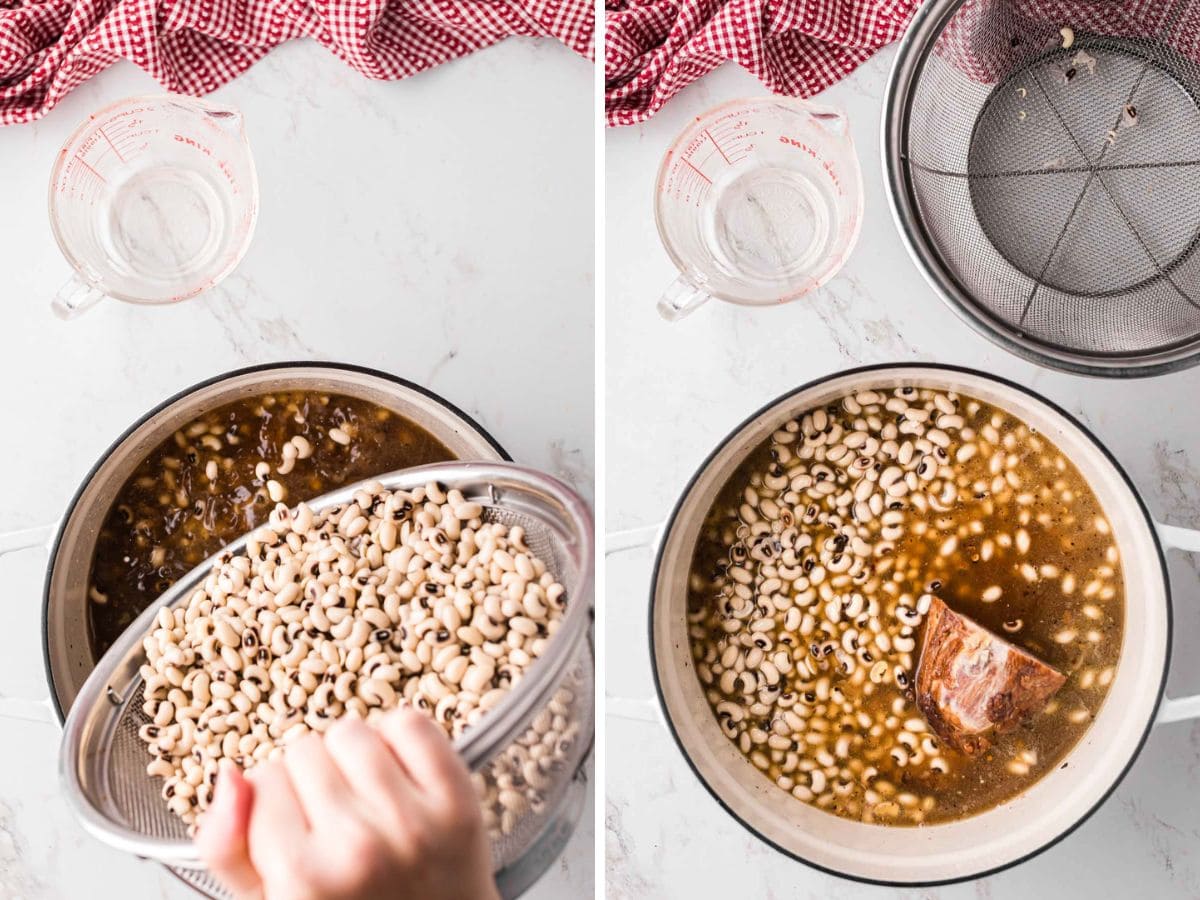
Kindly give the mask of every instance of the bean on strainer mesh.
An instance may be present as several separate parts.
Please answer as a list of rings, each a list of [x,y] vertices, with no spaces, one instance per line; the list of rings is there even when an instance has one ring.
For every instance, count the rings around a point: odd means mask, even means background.
[[[918,13],[897,59],[886,101],[884,148],[894,213],[919,265],[961,315],[995,341],[1038,362],[1089,374],[1143,375],[1193,364],[1200,356],[1200,190],[1200,3],[1185,0],[1162,3],[1022,0],[941,0]]]

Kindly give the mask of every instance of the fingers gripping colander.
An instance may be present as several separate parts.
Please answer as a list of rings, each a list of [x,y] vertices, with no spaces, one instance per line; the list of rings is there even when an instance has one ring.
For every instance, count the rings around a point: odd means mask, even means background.
[[[136,855],[190,870],[203,867],[183,823],[169,810],[160,793],[161,781],[145,773],[149,757],[137,730],[149,720],[142,711],[143,680],[138,670],[145,661],[142,641],[160,607],[183,605],[217,560],[214,556],[181,579],[127,629],[86,681],[65,723],[59,765],[67,794],[86,830],[105,843]],[[583,500],[558,480],[525,468],[501,463],[446,463],[405,470],[375,479],[391,490],[410,490],[435,480],[483,506],[485,521],[524,527],[529,550],[542,559],[566,589],[567,611],[548,651],[531,666],[514,690],[477,726],[457,739],[456,747],[472,771],[478,771],[510,742],[564,681],[574,677],[569,670],[577,655],[571,652],[586,632],[592,596],[593,528],[590,514]],[[348,502],[362,482],[309,502],[314,510]],[[228,547],[236,553],[245,545],[244,537]],[[580,703],[590,709],[590,697]]]
[[[957,312],[994,341],[1037,362],[1091,374],[1141,375],[1192,365],[1200,358],[1200,193],[1194,188],[1200,171],[1200,3],[1190,0],[933,0],[918,12],[899,52],[886,97],[883,148],[893,211],[916,262]]]

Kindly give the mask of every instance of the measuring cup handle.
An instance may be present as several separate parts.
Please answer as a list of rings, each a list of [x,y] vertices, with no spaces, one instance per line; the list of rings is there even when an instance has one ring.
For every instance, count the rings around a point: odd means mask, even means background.
[[[62,286],[52,302],[52,309],[59,318],[66,320],[71,319],[91,308],[105,296],[102,292],[89,285],[76,275]]]
[[[688,315],[710,298],[709,294],[697,287],[684,276],[679,276],[663,293],[658,302],[658,310],[663,319],[669,322],[674,322]]]

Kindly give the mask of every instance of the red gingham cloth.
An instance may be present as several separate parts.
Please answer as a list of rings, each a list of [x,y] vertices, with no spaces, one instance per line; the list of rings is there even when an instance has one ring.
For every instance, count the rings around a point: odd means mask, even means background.
[[[1200,61],[1200,4],[1189,0],[1013,0],[1002,3],[991,0],[965,0],[938,38],[933,50],[973,80],[988,85],[1027,65],[1043,53],[1060,48],[1063,40],[1060,30],[1066,24],[1077,36],[1096,35],[1136,41],[1153,56],[1158,42],[1190,61]]]
[[[241,74],[277,44],[296,37],[311,37],[370,79],[401,79],[514,35],[554,37],[579,54],[594,58],[595,15],[592,0],[497,0],[479,3],[468,0],[0,0],[0,124],[32,121],[47,112],[69,91],[123,57],[131,60],[171,91],[198,95],[210,92]]]
[[[881,47],[899,38],[919,0],[607,0],[605,23],[606,118],[609,125],[627,125],[646,120],[683,87],[730,59],[748,70],[775,93],[807,98],[849,74]]]

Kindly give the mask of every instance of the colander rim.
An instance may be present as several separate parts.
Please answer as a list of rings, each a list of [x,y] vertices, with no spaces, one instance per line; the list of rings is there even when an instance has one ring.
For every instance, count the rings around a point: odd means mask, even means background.
[[[387,482],[403,478],[406,485],[435,480],[451,483],[497,483],[502,491],[506,484],[533,490],[556,503],[568,521],[578,527],[578,543],[573,547],[579,559],[579,575],[569,594],[570,602],[548,652],[533,662],[519,684],[485,718],[482,724],[454,742],[470,766],[477,769],[510,741],[512,734],[560,679],[573,659],[579,640],[587,633],[592,602],[594,571],[594,523],[586,501],[561,480],[537,470],[507,462],[450,461],[400,470],[372,479]],[[105,685],[115,668],[134,652],[154,615],[165,605],[178,605],[209,572],[215,559],[229,549],[239,550],[246,542],[246,535],[195,567],[138,616],[87,678],[66,720],[60,750],[59,769],[69,802],[86,830],[112,847],[182,868],[201,867],[192,844],[188,839],[152,837],[118,824],[87,801],[79,777],[80,730],[96,704],[104,702]],[[309,502],[314,506],[327,506],[346,502],[361,482],[327,493]]]
[[[1093,377],[1145,378],[1181,371],[1200,364],[1200,336],[1173,346],[1145,352],[1114,354],[1093,353],[1052,345],[1022,333],[985,309],[951,272],[921,222],[906,159],[911,99],[922,69],[945,25],[968,0],[931,0],[917,9],[899,45],[884,92],[881,116],[880,142],[885,192],[894,223],[910,259],[941,300],[974,331],[1009,352],[1037,365]]]

